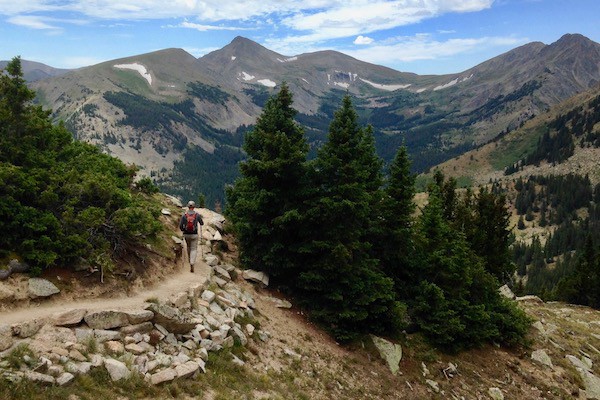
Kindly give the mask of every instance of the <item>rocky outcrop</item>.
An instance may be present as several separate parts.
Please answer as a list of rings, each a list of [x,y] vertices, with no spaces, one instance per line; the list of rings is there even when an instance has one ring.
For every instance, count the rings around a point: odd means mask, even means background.
[[[33,299],[43,297],[48,297],[60,293],[60,290],[51,282],[45,279],[39,278],[31,278],[28,283],[28,287],[29,297]]]
[[[402,347],[398,344],[393,343],[385,339],[372,335],[370,337],[373,343],[377,349],[381,357],[387,364],[389,368],[393,375],[397,374],[399,370],[399,364],[402,358]]]

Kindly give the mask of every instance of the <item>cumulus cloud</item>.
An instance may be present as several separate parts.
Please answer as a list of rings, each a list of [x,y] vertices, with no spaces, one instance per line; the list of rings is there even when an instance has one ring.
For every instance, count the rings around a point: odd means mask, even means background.
[[[373,43],[374,39],[371,38],[366,36],[358,35],[360,36],[357,36],[353,43],[357,45],[367,45]]]

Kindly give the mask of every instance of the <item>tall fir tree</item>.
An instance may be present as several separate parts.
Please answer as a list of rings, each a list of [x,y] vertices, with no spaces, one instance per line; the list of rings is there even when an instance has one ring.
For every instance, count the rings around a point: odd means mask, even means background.
[[[348,95],[343,100],[341,108],[336,112],[330,127],[327,141],[319,151],[316,159],[312,165],[310,205],[306,213],[307,227],[312,228],[312,238],[307,241],[304,250],[308,258],[299,280],[299,288],[307,306],[311,309],[312,317],[327,328],[338,340],[350,340],[356,334],[367,330],[377,333],[393,331],[400,319],[400,309],[394,298],[392,280],[384,275],[378,268],[378,260],[371,256],[368,243],[363,238],[370,225],[372,196],[378,190],[372,181],[377,174],[372,166],[377,164],[371,140],[364,136],[371,132],[359,127],[358,118]]]
[[[410,260],[414,255],[412,239],[413,233],[413,214],[415,210],[414,196],[415,192],[415,176],[410,171],[411,164],[406,147],[401,145],[390,166],[388,179],[379,207],[378,218],[374,219],[376,223],[376,230],[372,237],[374,242],[374,254],[378,255],[382,271],[394,280],[395,291],[400,299],[406,299],[408,295],[407,284],[410,280]]]
[[[295,279],[298,262],[297,249],[301,241],[301,206],[304,194],[306,171],[306,156],[308,148],[302,127],[293,120],[297,112],[292,106],[293,97],[286,83],[283,83],[278,94],[269,98],[253,130],[246,136],[244,146],[248,159],[240,164],[241,176],[227,192],[228,207],[227,214],[234,227],[240,246],[240,259],[245,266],[268,272],[277,284],[287,285]]]

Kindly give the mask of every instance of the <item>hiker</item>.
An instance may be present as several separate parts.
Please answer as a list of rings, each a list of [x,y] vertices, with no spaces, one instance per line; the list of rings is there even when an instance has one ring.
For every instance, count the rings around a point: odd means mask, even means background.
[[[190,272],[194,273],[194,265],[196,260],[199,236],[198,235],[198,224],[203,226],[203,221],[199,213],[194,210],[195,206],[195,201],[190,201],[187,203],[188,211],[183,214],[180,221],[180,229],[183,233],[184,238],[187,246],[187,252],[190,265]]]

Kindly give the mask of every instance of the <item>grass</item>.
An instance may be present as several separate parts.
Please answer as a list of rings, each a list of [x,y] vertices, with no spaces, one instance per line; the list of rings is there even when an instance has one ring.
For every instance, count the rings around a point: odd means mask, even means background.
[[[35,354],[29,347],[27,343],[21,343],[13,349],[5,356],[4,360],[8,363],[11,368],[18,369],[22,366],[32,366],[35,362]],[[28,357],[31,361],[27,361]]]
[[[489,161],[492,166],[495,170],[502,170],[508,166],[513,164],[532,152],[535,148],[538,140],[544,132],[545,128],[544,126],[539,126],[534,129],[525,129],[518,135],[513,135],[510,140],[504,140],[500,142],[499,146],[490,152]]]

